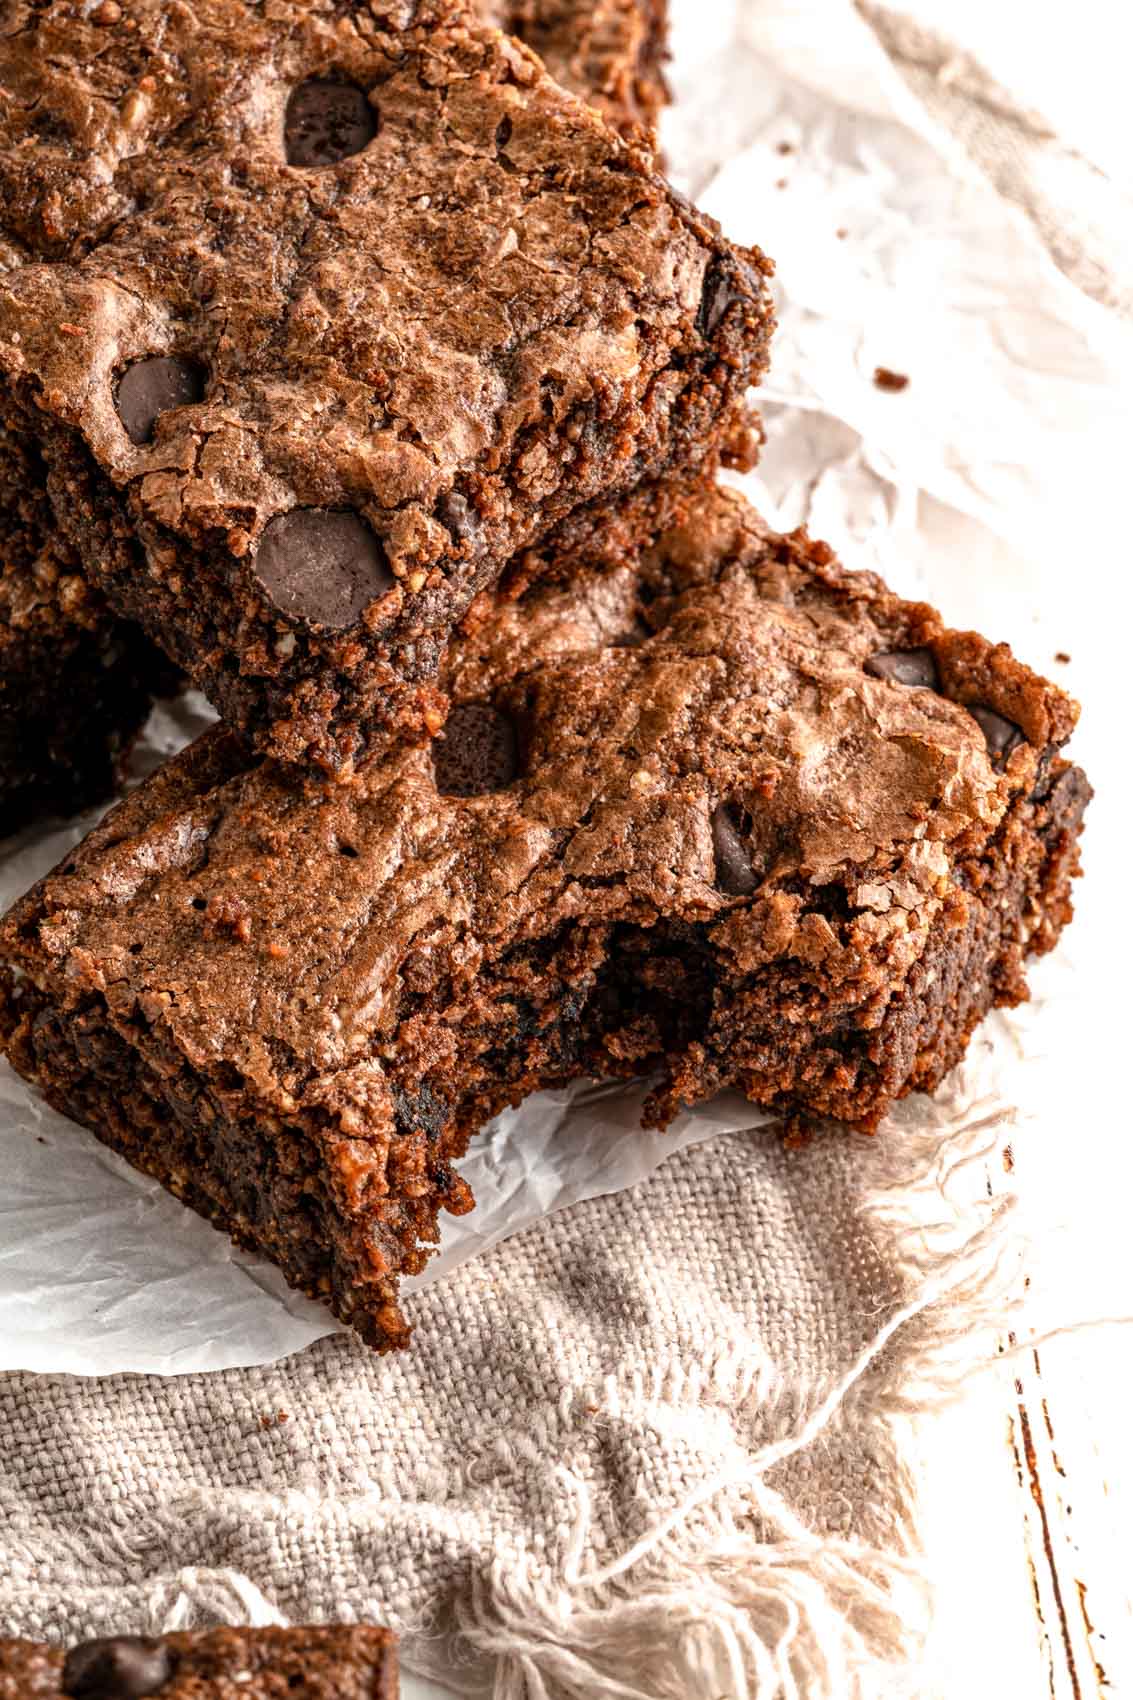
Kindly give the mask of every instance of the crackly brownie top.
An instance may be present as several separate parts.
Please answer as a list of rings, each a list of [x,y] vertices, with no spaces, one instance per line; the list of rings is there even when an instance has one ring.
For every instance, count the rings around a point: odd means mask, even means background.
[[[711,491],[638,563],[561,588],[538,584],[510,604],[486,593],[470,611],[447,678],[456,706],[440,739],[377,766],[351,788],[305,785],[247,757],[226,734],[208,734],[123,803],[8,920],[5,946],[32,973],[140,1015],[201,1066],[236,1067],[245,1091],[285,1112],[319,1101],[321,1075],[373,1105],[374,1071],[436,1064],[438,1035],[416,1019],[440,986],[457,1035],[462,995],[485,960],[577,922],[647,921],[661,913],[708,926],[744,972],[789,957],[839,976],[895,981],[919,954],[966,854],[979,853],[1012,800],[1032,790],[1040,764],[1073,727],[1075,705],[997,645],[944,628],[932,608],[896,599],[871,575],[846,573],[824,545],[769,534],[739,495]]]
[[[67,1651],[20,1640],[0,1640],[0,1700],[136,1700],[159,1695],[165,1700],[265,1700],[287,1694],[290,1700],[397,1700],[395,1638],[386,1630],[361,1625],[287,1629],[221,1629],[170,1634],[162,1637],[113,1636],[78,1644]]]
[[[100,465],[129,492],[148,539],[186,538],[248,568],[281,613],[338,628],[375,617],[401,574],[413,593],[452,560],[475,560],[487,521],[533,536],[538,528],[507,517],[532,514],[592,453],[588,435],[627,403],[678,394],[687,357],[738,316],[770,321],[757,256],[740,256],[652,171],[648,149],[627,147],[590,108],[555,85],[526,48],[444,0],[371,0],[370,6],[325,0],[8,0],[0,40],[0,217],[10,271],[0,273],[0,371],[24,402],[79,431]]]

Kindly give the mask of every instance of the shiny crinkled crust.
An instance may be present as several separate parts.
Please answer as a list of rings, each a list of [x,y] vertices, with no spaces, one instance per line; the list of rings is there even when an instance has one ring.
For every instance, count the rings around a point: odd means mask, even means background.
[[[832,1116],[874,1129],[896,1096],[940,1080],[987,1009],[1025,996],[1024,957],[1051,944],[1067,918],[1086,781],[1057,751],[1075,721],[1074,704],[995,644],[947,629],[931,607],[894,598],[876,578],[846,572],[823,544],[772,535],[738,495],[689,487],[673,499],[681,522],[630,560],[621,537],[556,579],[551,562],[473,604],[442,678],[456,706],[440,738],[371,767],[351,788],[304,783],[220,733],[209,734],[138,789],[5,920],[0,953],[10,972],[2,1009],[8,1056],[60,1106],[333,1307],[380,1347],[405,1340],[397,1277],[420,1267],[441,1210],[472,1203],[452,1165],[485,1119],[534,1089],[586,1076],[655,1074],[654,1124],[730,1085],[788,1116]]]
[[[97,1695],[99,1700],[139,1700],[142,1695],[160,1696],[162,1700],[270,1700],[286,1693],[290,1700],[398,1700],[396,1637],[386,1629],[362,1625],[287,1628],[223,1628],[146,1637],[122,1634],[76,1644],[66,1649],[32,1641],[0,1638],[0,1700],[61,1700],[65,1696]]]
[[[116,609],[144,625],[262,748],[341,771],[440,719],[431,680],[454,622],[514,553],[589,502],[609,503],[640,479],[704,461],[733,430],[743,393],[763,372],[772,320],[762,255],[734,248],[653,171],[650,149],[625,145],[591,108],[557,86],[523,46],[440,0],[403,10],[281,0],[266,10],[245,0],[141,0],[122,10],[54,0],[10,6],[0,46],[0,206],[7,237],[29,256],[0,286],[0,414],[41,443],[59,523]]]

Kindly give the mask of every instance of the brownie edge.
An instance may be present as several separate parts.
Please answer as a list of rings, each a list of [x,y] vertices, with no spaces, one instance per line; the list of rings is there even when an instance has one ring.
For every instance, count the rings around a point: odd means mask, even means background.
[[[27,1640],[0,1639],[0,1700],[139,1700],[152,1695],[167,1700],[275,1700],[284,1693],[292,1700],[399,1700],[396,1637],[387,1629],[360,1625],[287,1628],[222,1628],[149,1637],[125,1635],[78,1643],[67,1650]]]
[[[613,563],[555,577],[552,563],[473,604],[443,675],[454,710],[432,747],[404,749],[343,787],[302,779],[214,729],[124,800],[0,925],[0,1031],[9,1060],[53,1102],[236,1239],[263,1254],[382,1350],[408,1341],[399,1278],[420,1271],[437,1240],[440,1215],[473,1205],[457,1166],[470,1138],[509,1103],[578,1078],[651,1077],[650,1126],[730,1086],[787,1118],[834,1118],[871,1132],[902,1094],[936,1087],[988,1010],[1026,997],[1025,959],[1050,947],[1067,921],[1088,783],[1060,753],[1077,706],[995,643],[945,626],[932,607],[900,599],[802,533],[779,538],[733,492],[690,493],[680,523],[631,558],[615,535]]]

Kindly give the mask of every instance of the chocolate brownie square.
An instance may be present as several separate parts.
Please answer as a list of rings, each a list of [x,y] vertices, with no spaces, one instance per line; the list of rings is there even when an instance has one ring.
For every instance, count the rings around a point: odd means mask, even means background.
[[[399,1691],[395,1637],[387,1630],[363,1625],[291,1628],[229,1628],[173,1633],[158,1637],[116,1636],[80,1643],[66,1651],[37,1642],[0,1639],[0,1700],[138,1700],[157,1695],[164,1700],[276,1700],[283,1694],[290,1700],[396,1700]]]
[[[345,774],[389,744],[437,730],[444,713],[434,678],[450,634],[470,601],[516,553],[580,510],[597,508],[594,524],[637,482],[709,460],[734,433],[746,389],[762,373],[772,321],[763,256],[735,248],[653,171],[650,150],[624,144],[592,108],[555,85],[528,49],[443,0],[349,6],[326,0],[204,0],[197,6],[138,0],[125,8],[14,0],[0,39],[0,218],[12,265],[0,283],[0,421],[37,442],[59,528],[117,612],[138,622],[262,750]]]
[[[0,1024],[8,1057],[51,1101],[314,1295],[379,1348],[407,1341],[397,1278],[422,1268],[442,1210],[467,1211],[473,1200],[453,1165],[490,1116],[535,1090],[581,1077],[654,1076],[650,1126],[730,1085],[785,1117],[826,1116],[874,1130],[896,1097],[938,1084],[987,1010],[1025,997],[1024,958],[1051,946],[1068,917],[1087,782],[1058,752],[1077,716],[1069,698],[982,637],[948,629],[930,607],[896,598],[873,575],[846,572],[823,543],[771,534],[737,494],[691,489],[680,522],[630,564],[578,558],[481,597],[468,613],[443,679],[456,707],[433,746],[403,749],[344,788],[253,757],[232,734],[211,732],[149,779],[10,913],[0,930]]]
[[[0,837],[15,831],[43,813],[69,814],[110,797],[120,777],[120,767],[148,713],[154,696],[174,689],[174,669],[137,628],[111,615],[101,596],[86,583],[75,559],[54,528],[33,446],[0,430]]]

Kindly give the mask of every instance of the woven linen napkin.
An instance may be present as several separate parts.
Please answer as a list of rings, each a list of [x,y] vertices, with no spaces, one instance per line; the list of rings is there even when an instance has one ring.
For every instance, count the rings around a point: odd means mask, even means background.
[[[271,1367],[174,1378],[9,1376],[0,1382],[0,1630],[53,1639],[201,1624],[375,1618],[402,1632],[407,1666],[423,1672],[463,1667],[458,1691],[508,1697],[792,1695],[843,1700],[914,1667],[926,1605],[910,1563],[912,1494],[898,1442],[900,1414],[938,1397],[956,1363],[956,1335],[994,1314],[997,1205],[942,1206],[941,1165],[994,1144],[998,1128],[967,1072],[926,1118],[895,1117],[878,1139],[831,1129],[793,1150],[775,1129],[725,1136],[666,1162],[646,1184],[547,1219],[408,1301],[416,1332],[410,1352],[380,1359],[342,1335]],[[910,1231],[907,1205],[917,1192],[932,1202],[929,1226]]]
[[[0,1632],[56,1638],[223,1623],[374,1617],[400,1630],[410,1669],[461,1673],[459,1691],[507,1700],[580,1700],[584,1696],[831,1700],[926,1692],[917,1664],[929,1609],[915,1560],[915,1499],[902,1436],[906,1416],[930,1407],[983,1351],[1013,1280],[1003,1262],[1002,1207],[978,1194],[951,1202],[948,1177],[979,1176],[1008,1122],[978,1075],[987,1044],[932,1105],[902,1106],[874,1141],[833,1128],[792,1150],[773,1129],[726,1136],[676,1156],[636,1189],[574,1207],[529,1229],[408,1302],[417,1333],[410,1353],[379,1360],[342,1335],[271,1367],[167,1379],[9,1376],[0,1381]],[[1038,156],[1053,144],[1024,116],[936,73],[948,57],[871,6],[870,22],[932,111],[1045,230],[1058,230],[1058,263],[1102,300],[1116,301],[1120,273],[1094,219],[1080,241],[1038,193]]]

